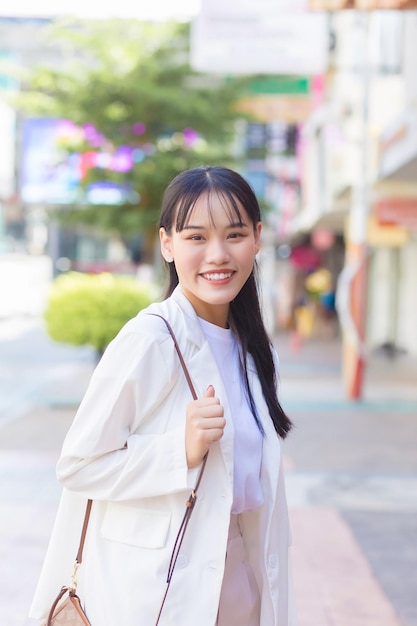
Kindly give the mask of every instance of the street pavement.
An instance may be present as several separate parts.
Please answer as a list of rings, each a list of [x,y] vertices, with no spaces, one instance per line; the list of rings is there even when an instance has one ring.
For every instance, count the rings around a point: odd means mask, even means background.
[[[371,356],[367,369],[362,401],[353,403],[344,398],[340,367],[341,346],[338,340],[311,341],[296,349],[287,335],[281,334],[274,339],[280,355],[281,402],[294,421],[294,429],[284,446],[288,496],[293,538],[293,565],[300,626],[417,626],[417,360],[404,356],[390,361],[381,356]],[[48,540],[60,493],[55,477],[55,465],[63,439],[95,365],[93,350],[55,344],[46,337],[41,318],[36,314],[0,319],[0,626],[34,626],[27,613]]]
[[[307,343],[297,352],[292,351],[288,336],[280,336],[275,341],[280,354],[282,403],[294,420],[294,429],[285,445],[287,474],[287,488],[293,536],[294,571],[300,626],[417,626],[417,360],[403,355],[392,361],[381,355],[369,355],[361,400],[354,402],[345,399],[341,374],[341,347],[338,341],[316,341]]]

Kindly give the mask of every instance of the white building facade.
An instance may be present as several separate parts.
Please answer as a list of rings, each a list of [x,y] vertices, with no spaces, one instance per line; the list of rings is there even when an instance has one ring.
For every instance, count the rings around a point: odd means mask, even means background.
[[[367,351],[388,344],[393,350],[402,349],[411,354],[417,354],[417,77],[415,69],[417,54],[417,10],[360,12],[355,10],[330,13],[331,56],[326,78],[326,97],[324,103],[315,110],[304,126],[302,150],[303,155],[302,206],[292,225],[292,233],[309,232],[320,226],[345,235],[346,242],[362,229],[367,247],[367,289],[365,342]],[[359,197],[360,211],[354,211]]]

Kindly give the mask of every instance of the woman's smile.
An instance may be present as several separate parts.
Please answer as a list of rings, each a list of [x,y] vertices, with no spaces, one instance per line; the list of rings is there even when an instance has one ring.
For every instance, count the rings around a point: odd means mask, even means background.
[[[223,284],[227,283],[234,273],[233,271],[223,270],[218,270],[220,271],[203,273],[202,272],[201,276],[208,281],[213,284]]]

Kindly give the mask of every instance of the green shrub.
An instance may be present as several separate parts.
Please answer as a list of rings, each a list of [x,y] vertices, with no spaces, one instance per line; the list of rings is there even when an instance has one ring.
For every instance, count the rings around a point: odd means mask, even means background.
[[[104,350],[126,322],[151,303],[153,299],[151,288],[146,285],[141,285],[132,277],[119,276],[108,273],[91,275],[74,272],[69,272],[56,278],[52,284],[46,309],[44,313],[47,333],[53,340],[79,346],[84,345],[91,345],[100,353]]]

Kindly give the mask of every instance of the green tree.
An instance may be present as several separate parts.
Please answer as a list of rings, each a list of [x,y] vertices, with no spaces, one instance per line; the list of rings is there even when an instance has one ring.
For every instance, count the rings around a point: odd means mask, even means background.
[[[179,171],[196,165],[219,163],[226,165],[236,165],[232,147],[238,119],[243,116],[234,107],[244,87],[245,79],[226,79],[196,73],[189,66],[189,24],[147,23],[135,21],[111,20],[105,21],[56,23],[51,36],[60,45],[65,63],[49,67],[38,67],[29,75],[20,102],[26,113],[32,116],[63,118],[71,120],[80,127],[76,140],[62,142],[60,147],[65,157],[75,153],[90,154],[102,164],[88,168],[82,187],[87,191],[97,181],[120,185],[126,190],[125,196],[114,205],[87,204],[83,193],[80,202],[59,212],[59,218],[66,223],[91,225],[103,231],[115,231],[123,235],[145,233],[151,242],[163,191],[166,185]],[[121,158],[117,172],[104,166],[110,155]],[[133,167],[127,170],[122,158],[133,159]]]

